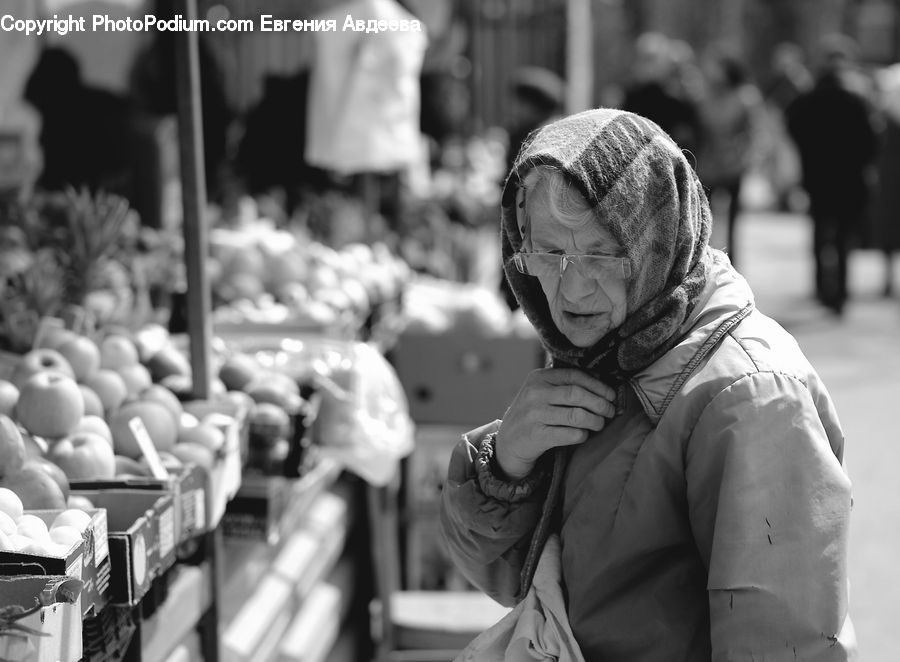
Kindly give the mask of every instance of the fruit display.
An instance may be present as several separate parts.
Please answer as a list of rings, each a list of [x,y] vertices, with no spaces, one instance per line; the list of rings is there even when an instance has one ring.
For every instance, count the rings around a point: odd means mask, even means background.
[[[405,289],[402,316],[404,332],[428,335],[437,335],[449,333],[491,338],[510,336],[530,338],[537,336],[521,308],[511,312],[497,290],[473,283],[460,283],[419,274]]]
[[[397,300],[410,276],[410,270],[405,261],[394,254],[386,243],[380,241],[369,244],[354,240],[336,247],[315,240],[300,226],[278,230],[271,222],[251,215],[235,227],[217,227],[210,232],[210,254],[207,265],[213,292],[215,321],[226,323],[244,322],[293,325],[324,329],[343,328],[357,329],[378,307]]]
[[[125,199],[111,194],[70,190],[60,192],[35,194],[32,198],[10,208],[0,233],[0,278],[5,285],[0,290],[0,349],[21,354],[31,349],[42,318],[49,316],[65,319],[71,326],[90,330],[118,324],[138,324],[152,320],[155,314],[151,300],[163,298],[180,281],[182,242],[178,233],[167,233],[143,226]],[[76,339],[72,348],[54,338],[53,345],[74,363],[75,376],[80,380],[92,370],[96,356],[85,356],[84,341]],[[71,340],[72,333],[60,328],[57,334]]]
[[[86,529],[91,523],[91,516],[82,510],[76,509],[64,509],[53,517],[49,523],[43,518],[35,514],[25,512],[24,505],[16,493],[7,488],[0,488],[0,551],[19,552],[44,556],[65,557],[74,545],[81,542]]]
[[[174,346],[166,328],[150,323],[133,333],[115,326],[95,338],[61,329],[39,336],[37,346],[19,357],[7,380],[0,380],[3,410],[0,414],[0,484],[17,493],[27,509],[58,509],[66,506],[71,482],[107,480],[151,476],[151,469],[135,437],[134,420],[141,421],[150,441],[165,467],[174,472],[191,461],[211,471],[224,442],[221,420],[213,419],[223,408],[210,407],[200,417],[188,412],[176,393],[162,384],[180,377],[188,385],[184,396],[190,398],[191,368],[183,353]]]

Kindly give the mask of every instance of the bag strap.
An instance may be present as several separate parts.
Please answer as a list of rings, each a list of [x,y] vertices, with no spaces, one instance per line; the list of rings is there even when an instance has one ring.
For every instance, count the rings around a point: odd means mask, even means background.
[[[520,599],[524,598],[531,586],[540,557],[547,540],[558,524],[557,519],[562,493],[563,479],[567,466],[571,447],[561,446],[554,449],[553,467],[547,496],[544,502],[540,518],[533,535],[520,575]]]

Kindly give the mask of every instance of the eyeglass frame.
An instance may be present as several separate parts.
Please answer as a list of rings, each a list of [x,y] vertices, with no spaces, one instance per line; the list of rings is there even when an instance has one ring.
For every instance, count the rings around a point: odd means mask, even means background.
[[[524,275],[535,277],[539,277],[527,272],[522,257],[526,255],[532,255],[559,258],[560,269],[559,274],[559,279],[563,276],[566,268],[570,262],[578,262],[580,266],[584,266],[580,261],[581,258],[588,258],[605,262],[618,262],[621,267],[621,278],[626,281],[632,274],[632,266],[630,258],[602,255],[537,252],[518,251],[512,255],[512,259],[518,271]],[[579,269],[579,273],[583,276],[590,278],[585,272]]]

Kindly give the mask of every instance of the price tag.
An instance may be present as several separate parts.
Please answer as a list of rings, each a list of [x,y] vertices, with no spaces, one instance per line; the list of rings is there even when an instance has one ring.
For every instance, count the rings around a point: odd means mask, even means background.
[[[170,507],[160,514],[159,521],[159,537],[160,555],[163,559],[173,550],[175,543],[174,509]]]
[[[161,460],[145,426],[141,418],[136,416],[129,420],[129,428],[143,455],[146,458],[148,466],[154,478],[166,480],[170,475],[163,465]]]

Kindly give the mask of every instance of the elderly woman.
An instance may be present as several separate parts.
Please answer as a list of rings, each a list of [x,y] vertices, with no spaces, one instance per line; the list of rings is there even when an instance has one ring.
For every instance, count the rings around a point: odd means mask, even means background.
[[[826,389],[790,334],[755,308],[752,291],[722,253],[708,246],[710,210],[699,180],[677,146],[655,123],[628,112],[598,109],[567,117],[538,130],[522,148],[503,191],[501,232],[504,267],[509,283],[552,358],[551,367],[532,372],[502,418],[466,434],[454,451],[444,489],[440,524],[455,562],[475,585],[505,605],[520,600],[547,534],[558,532],[569,622],[586,661],[753,660],[850,660],[856,640],[848,613],[847,550],[850,484],[842,465],[843,435]]]

